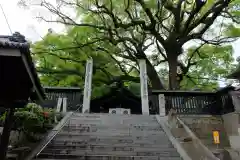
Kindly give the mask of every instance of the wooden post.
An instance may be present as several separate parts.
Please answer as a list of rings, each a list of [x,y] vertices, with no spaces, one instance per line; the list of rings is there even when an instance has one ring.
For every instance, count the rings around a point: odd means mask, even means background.
[[[10,108],[8,111],[7,117],[6,118],[4,124],[3,132],[1,136],[0,149],[0,158],[1,160],[5,160],[6,159],[6,155],[8,148],[10,134],[14,118],[14,110],[15,110],[14,108]]]
[[[146,61],[144,59],[140,59],[142,60],[139,60],[140,71],[140,75],[141,91],[141,96],[142,110],[142,114],[150,115],[149,114],[149,108],[148,93],[148,83],[147,76],[146,65]]]
[[[83,104],[82,113],[89,113],[90,109],[90,105],[91,93],[92,77],[93,61],[92,59],[91,59],[87,61],[86,68],[85,78],[84,93]]]
[[[159,105],[159,112],[160,116],[166,116],[165,102],[165,98],[164,94],[160,94],[158,95]]]

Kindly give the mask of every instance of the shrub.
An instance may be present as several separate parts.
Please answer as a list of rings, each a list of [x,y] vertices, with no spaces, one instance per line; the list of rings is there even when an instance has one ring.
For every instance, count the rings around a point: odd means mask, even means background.
[[[48,130],[52,128],[54,123],[55,111],[52,109],[44,109],[40,106],[34,103],[30,103],[25,107],[16,109],[14,116],[15,122],[14,120],[13,129],[14,129],[25,134],[27,139],[30,141],[35,141],[39,140],[40,137],[38,136],[44,133]],[[5,117],[6,117],[6,113],[5,113],[0,117],[0,121],[4,121]]]

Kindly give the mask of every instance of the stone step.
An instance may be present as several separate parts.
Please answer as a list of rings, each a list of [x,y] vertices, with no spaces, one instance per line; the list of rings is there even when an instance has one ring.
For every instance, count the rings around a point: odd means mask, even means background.
[[[108,136],[109,137],[114,137],[112,138],[119,136],[129,136],[142,137],[157,136],[162,138],[165,137],[164,135],[160,133],[158,135],[156,132],[150,133],[152,132],[142,132],[144,133],[138,132],[124,132],[126,133],[122,132],[109,132],[111,131],[107,132],[85,132],[81,133],[77,132],[68,132],[64,131],[60,133],[59,132],[59,136],[71,137],[76,136],[88,136],[97,137],[95,136],[99,137],[99,138]]]
[[[122,115],[100,114],[80,114],[78,113],[73,115],[68,123],[64,126],[62,130],[48,145],[38,156],[38,160],[61,160],[59,159],[72,160],[74,159],[81,160],[131,160],[180,160],[178,151],[173,146],[158,122],[155,116],[143,115]]]
[[[141,143],[150,144],[168,144],[172,143],[165,137],[162,137],[158,138],[152,137],[146,138],[148,137],[138,137],[140,138],[128,137],[124,138],[110,137],[90,137],[84,136],[85,138],[82,138],[83,136],[75,135],[77,136],[68,137],[64,136],[65,137],[59,137],[59,136],[54,139],[53,142],[63,141],[66,142],[83,143],[87,144],[96,143],[102,143],[111,144],[118,143],[135,144],[143,144]]]
[[[150,156],[116,156],[100,155],[96,155],[94,156],[80,156],[76,159],[79,160],[181,160],[180,158],[176,157],[166,157]],[[57,158],[38,158],[35,160],[58,160],[63,158],[59,157]],[[63,159],[66,160],[71,160],[69,159]]]
[[[140,117],[132,117],[128,116],[130,117],[120,116],[108,116],[92,117],[76,116],[72,116],[71,119],[75,119],[90,120],[110,120],[108,119],[115,120],[124,120],[135,121],[139,120],[138,121],[140,120],[141,122],[141,120],[150,121],[156,120],[155,116],[151,117],[153,116],[144,117],[138,116]]]
[[[110,119],[108,118],[116,119],[133,120],[137,120],[135,119],[141,120],[139,119],[144,120],[150,120],[155,119],[157,118],[153,115],[144,115],[146,116],[142,115],[135,116],[133,115],[109,115],[111,114],[107,115],[98,115],[94,116],[94,115],[89,116],[85,115],[81,114],[83,115],[77,115],[75,114],[70,117],[72,118],[77,118],[81,119],[79,118],[86,119]]]
[[[166,134],[161,134],[161,133],[157,135],[158,134],[154,135],[153,134],[150,138],[148,135],[140,134],[142,135],[116,135],[110,136],[109,134],[95,135],[88,135],[80,134],[74,133],[76,134],[70,133],[60,133],[53,139],[56,140],[62,140],[63,138],[76,139],[82,140],[84,139],[88,140],[99,139],[113,139],[120,140],[125,139],[130,140],[128,139],[135,140],[145,139],[152,140],[158,140],[162,139],[164,140],[168,140],[167,136],[164,135]]]
[[[105,130],[107,131],[90,132],[86,132],[72,131],[71,132],[65,131],[61,131],[58,136],[66,136],[70,137],[75,136],[92,136],[103,137],[107,136],[111,137],[122,136],[133,136],[138,137],[142,136],[146,137],[151,136],[166,137],[164,132],[159,132],[149,131],[143,132],[145,131],[140,132],[126,131],[118,131],[120,132],[115,131],[111,131]]]
[[[115,125],[111,126],[114,128],[108,128],[110,127],[106,125],[102,125],[86,124],[70,124],[72,125],[65,124],[67,125],[63,127],[63,129],[67,129],[71,128],[76,129],[96,129],[94,128],[101,129],[119,129],[123,130],[128,129],[137,129],[135,130],[139,129],[152,130],[162,130],[162,129],[159,125],[151,124],[144,125],[134,124],[130,124],[114,126]]]
[[[69,128],[63,128],[62,132],[76,132],[80,133],[85,132],[126,132],[130,133],[129,132],[133,133],[138,132],[163,132],[163,130],[159,128],[142,129],[140,128],[124,128],[126,129],[119,128],[121,129],[113,128],[110,129],[109,127],[108,130],[106,127],[105,129],[103,128],[93,127],[95,128],[75,128],[71,127]]]
[[[115,116],[109,117],[109,116],[93,118],[81,117],[77,116],[76,118],[76,116],[72,116],[71,119],[82,120],[97,120],[102,121],[107,120],[122,121],[120,120],[127,121],[139,122],[144,121],[153,121],[157,119],[154,117],[129,117],[131,118],[127,117],[128,118],[120,116],[116,117]]]
[[[80,124],[89,124],[94,125],[94,124],[98,125],[113,126],[116,124],[121,125],[127,125],[125,126],[132,125],[149,125],[147,124],[154,125],[158,125],[158,124],[155,120],[151,121],[143,121],[145,120],[138,122],[140,121],[132,122],[134,121],[128,122],[130,121],[119,120],[119,121],[108,119],[110,120],[83,120],[75,119],[71,119],[67,124],[67,125],[71,124],[69,125]]]
[[[86,149],[57,149],[47,148],[42,152],[44,153],[61,154],[69,154],[86,155],[84,154],[91,155],[101,154],[116,155],[136,155],[137,152],[134,152],[132,148],[129,148],[123,147],[121,148],[108,148],[90,149],[92,148]],[[123,152],[125,153],[122,153]]]
[[[75,155],[76,159],[78,156],[89,155],[102,155],[119,156],[151,156],[170,157],[179,157],[179,153],[176,150],[172,151],[141,151],[135,152],[130,150],[129,152],[126,148],[126,150],[115,151],[103,150],[99,151],[87,150],[61,150],[47,149],[43,151],[38,155],[44,157],[48,157],[47,155],[61,156],[67,158],[74,157]]]
[[[97,141],[90,141],[74,142],[71,144],[79,144],[92,145],[96,144],[94,145],[112,145],[116,143],[120,144],[124,145],[122,144],[129,145],[140,145],[138,146],[147,145],[167,145],[171,146],[171,143],[167,141],[168,142],[164,141],[162,142],[155,140],[157,141],[149,141],[143,140],[139,141],[127,140],[110,140],[112,141],[106,140],[99,140]]]
[[[146,115],[138,114],[140,115],[130,114],[131,115],[121,114],[122,115],[118,114],[107,114],[109,113],[103,114],[96,114],[92,113],[90,114],[74,113],[72,117],[81,117],[92,118],[107,117],[120,118],[118,117],[123,118],[145,118],[149,119],[150,118],[155,118],[155,115]]]
[[[163,144],[168,144],[171,142],[167,139],[146,139],[148,138],[140,139],[121,139],[107,138],[103,139],[99,138],[83,139],[75,138],[65,138],[63,139],[59,139],[51,141],[55,143],[59,142],[65,141],[63,142],[82,143],[88,144],[95,143],[104,143],[109,144],[120,143],[124,143],[129,144],[127,143],[134,144],[139,144],[143,143],[150,144],[158,144],[156,143]]]
[[[154,120],[156,120],[155,116],[151,117],[153,116],[142,117],[140,116],[136,117],[132,117],[118,116],[108,116],[92,117],[77,116],[73,116],[72,115],[71,120],[75,120],[90,121],[96,121],[94,122],[98,121],[113,122],[124,121],[133,122],[137,123],[135,122],[154,122]],[[112,121],[107,121],[110,120]]]
[[[107,147],[112,147],[110,148],[117,147],[125,147],[138,148],[140,147],[146,149],[157,149],[166,148],[173,149],[173,146],[170,144],[158,144],[154,145],[144,144],[120,144],[107,144],[103,143],[97,144],[94,143],[94,144],[74,143],[51,143],[47,146],[49,147],[58,149],[63,149],[80,148],[90,148]]]
[[[111,124],[102,124],[104,123],[100,124],[101,123],[97,124],[83,123],[69,123],[68,125],[68,123],[63,127],[66,128],[70,127],[77,128],[89,128],[93,127],[94,129],[94,127],[105,128],[117,128],[121,129],[130,128],[140,128],[147,129],[147,127],[152,128],[161,128],[159,124],[151,124],[153,123],[145,124],[118,124],[119,125]]]
[[[165,147],[163,147],[165,146],[156,148],[151,147],[147,148],[149,147],[133,146],[135,147],[127,146],[121,146],[115,147],[117,146],[91,146],[87,145],[83,146],[84,145],[80,146],[53,146],[49,145],[45,150],[46,151],[60,151],[64,150],[71,151],[81,151],[79,152],[86,151],[99,152],[106,151],[110,152],[115,151],[123,151],[140,152],[171,152],[175,151],[175,148]]]
[[[112,124],[118,123],[121,124],[146,124],[150,123],[148,124],[154,123],[152,124],[157,124],[156,121],[157,120],[132,120],[114,119],[111,118],[107,119],[85,119],[71,118],[69,122],[75,122],[84,124],[88,124],[88,123],[92,124],[96,123],[97,124],[109,124],[107,125]]]
[[[120,141],[88,141],[79,141],[75,140],[77,141],[64,141],[58,142],[55,141],[49,144],[54,145],[85,145],[89,145],[106,146],[141,146],[139,147],[147,146],[151,146],[155,147],[160,146],[165,146],[172,147],[172,146],[171,142],[163,142],[159,143],[159,141],[151,142],[147,141],[141,141],[135,142],[130,140]]]
[[[98,125],[94,126],[80,126],[74,125],[76,126],[70,125],[72,126],[65,126],[64,125],[63,130],[69,130],[71,129],[78,130],[76,129],[81,130],[91,130],[91,129],[95,130],[93,129],[97,130],[95,129],[102,130],[128,130],[139,131],[143,130],[148,131],[163,131],[163,129],[158,126],[154,125],[152,126],[148,125],[150,126],[102,126]]]
[[[142,143],[151,144],[155,143],[159,143],[159,145],[163,145],[170,144],[172,143],[166,138],[163,139],[163,138],[156,139],[152,137],[150,138],[135,138],[137,139],[129,138],[115,138],[107,137],[103,138],[95,137],[89,137],[83,138],[73,137],[71,138],[58,138],[53,139],[51,143],[60,144],[80,144],[88,144],[90,145],[95,143],[98,144],[106,144],[106,145],[110,144],[119,143],[119,144],[126,143],[126,145],[132,144],[136,144],[137,145]]]

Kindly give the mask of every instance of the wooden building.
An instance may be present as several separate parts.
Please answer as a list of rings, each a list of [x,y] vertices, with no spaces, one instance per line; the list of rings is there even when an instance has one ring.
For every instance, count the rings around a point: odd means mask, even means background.
[[[141,98],[135,95],[129,90],[121,84],[111,87],[111,88],[110,92],[107,94],[97,98],[91,100],[90,105],[90,112],[93,113],[108,113],[110,108],[120,108],[129,109],[131,110],[131,114],[142,114],[141,102]]]
[[[34,100],[43,100],[45,97],[44,92],[42,88],[34,65],[31,56],[30,57],[29,43],[27,43],[24,37],[18,33],[16,33],[12,36],[0,36],[0,98],[0,105],[4,105],[6,103],[21,100],[28,100],[30,96]]]
[[[7,115],[5,119],[3,131],[1,135],[0,148],[0,160],[6,160],[6,155],[12,123],[14,122],[14,114],[15,108],[25,107],[30,98],[33,101],[43,101],[45,97],[44,92],[42,88],[30,54],[29,43],[24,39],[26,38],[17,32],[10,36],[0,36],[0,106],[7,110]]]

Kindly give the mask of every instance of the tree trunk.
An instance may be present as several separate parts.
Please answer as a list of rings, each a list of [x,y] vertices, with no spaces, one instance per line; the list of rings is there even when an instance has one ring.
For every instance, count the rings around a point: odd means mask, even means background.
[[[179,88],[177,77],[177,65],[178,67],[177,58],[178,58],[177,54],[173,53],[170,53],[168,56],[169,73],[169,89],[171,90],[175,90]]]
[[[146,66],[148,78],[150,79],[152,86],[153,89],[162,90],[164,90],[165,89],[163,83],[161,81],[159,76],[154,67],[146,57]]]

